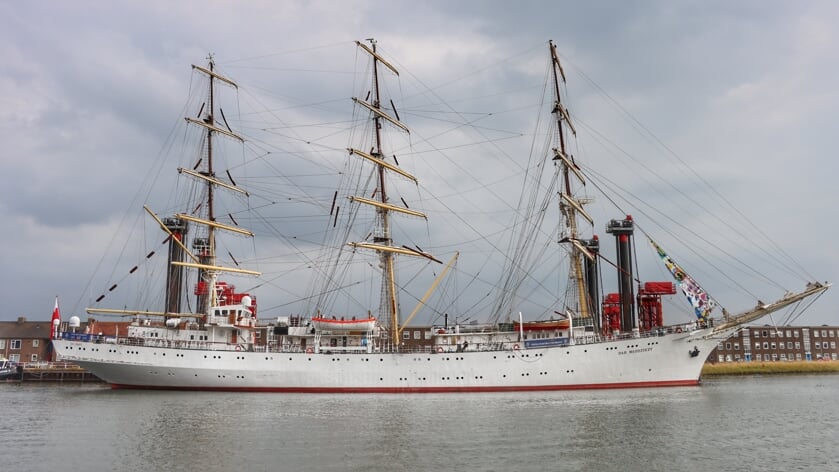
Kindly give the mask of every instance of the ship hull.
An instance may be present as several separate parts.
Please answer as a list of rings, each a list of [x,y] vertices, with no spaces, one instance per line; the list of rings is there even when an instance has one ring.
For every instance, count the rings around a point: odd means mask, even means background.
[[[537,349],[456,352],[360,353],[252,352],[183,349],[54,340],[56,351],[65,360],[75,362],[116,388],[231,391],[338,393],[403,393],[525,391],[651,387],[699,385],[701,367],[718,340],[702,338],[704,330],[688,334],[684,333]]]

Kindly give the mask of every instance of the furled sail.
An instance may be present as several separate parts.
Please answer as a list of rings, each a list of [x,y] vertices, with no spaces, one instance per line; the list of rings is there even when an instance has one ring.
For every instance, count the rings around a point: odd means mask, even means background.
[[[647,239],[655,249],[667,268],[679,284],[679,286],[693,308],[698,319],[707,320],[716,306],[716,302],[708,296],[707,292],[677,264],[664,251],[656,242],[649,238]]]

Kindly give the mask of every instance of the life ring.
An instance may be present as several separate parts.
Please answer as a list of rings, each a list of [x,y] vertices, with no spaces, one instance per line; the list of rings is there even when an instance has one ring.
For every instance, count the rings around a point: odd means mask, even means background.
[[[514,344],[513,346],[513,350],[517,350],[516,351],[520,349],[520,346],[518,344]]]
[[[682,332],[682,328],[681,327],[677,327],[675,330],[676,333],[680,333]]]
[[[312,354],[313,353],[313,349],[311,347],[307,347],[305,352],[308,354]]]
[[[445,350],[441,347],[443,346],[438,346],[437,349],[437,353],[443,353],[444,351]]]
[[[236,351],[242,351],[242,347],[239,345],[238,344],[235,348]]]

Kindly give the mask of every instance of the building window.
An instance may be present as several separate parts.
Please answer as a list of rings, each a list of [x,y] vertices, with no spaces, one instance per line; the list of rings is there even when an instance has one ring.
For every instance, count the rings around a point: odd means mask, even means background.
[[[791,342],[787,342],[787,349],[793,349],[793,343],[790,341]]]
[[[755,348],[756,350],[760,350],[761,346],[761,344],[759,343],[755,343]]]
[[[795,342],[795,348],[796,350],[800,349],[800,342]]]
[[[796,353],[796,360],[802,360],[802,356],[801,353]]]
[[[731,350],[731,343],[726,343],[725,348],[727,350]]]
[[[4,339],[0,339],[0,349],[5,349],[6,340]]]
[[[39,347],[39,339],[33,339],[32,342],[32,347],[35,348]]]
[[[734,360],[738,362],[741,361],[741,357],[740,354],[735,354],[734,359]]]
[[[760,337],[759,331],[757,330],[753,330],[753,332],[752,332],[754,337]]]
[[[9,356],[9,360],[14,363],[19,363],[20,361],[20,354],[10,354]]]
[[[782,361],[786,361],[786,355],[785,353],[781,353],[780,356],[780,360]]]
[[[816,342],[815,345],[815,349],[821,349],[821,344],[820,342]]]
[[[756,361],[761,361],[762,359],[762,355],[760,354],[756,354]]]
[[[10,343],[10,349],[15,350],[20,350],[21,348],[22,341],[19,339],[12,339]]]
[[[762,332],[762,336],[764,337],[768,337],[768,332],[767,330],[763,330]]]
[[[818,330],[814,330],[813,333],[814,337],[817,338],[819,337],[819,332]]]
[[[770,332],[770,338],[775,338],[776,334],[776,330],[775,332],[774,330]]]
[[[799,337],[799,332],[800,331],[796,330],[794,332],[794,337],[797,338]]]
[[[769,349],[769,344],[768,342],[764,342],[763,345],[763,349]]]
[[[734,343],[734,350],[739,350],[740,348],[740,347],[739,343]]]
[[[726,354],[726,362],[730,362],[732,361],[732,357],[729,353],[727,356]]]
[[[38,354],[32,354],[31,357],[31,362],[38,362]]]
[[[787,330],[786,333],[786,337],[792,337],[791,331],[789,330]]]
[[[831,341],[830,344],[830,348],[832,349],[836,349],[836,343],[835,341]]]
[[[408,331],[403,331],[403,340],[410,340],[410,332]]]
[[[829,331],[829,336],[831,337],[835,337],[835,332],[832,330]]]
[[[414,333],[414,339],[417,340],[421,339],[421,331],[417,330],[415,330]]]
[[[724,362],[724,356],[722,355],[718,355],[718,362]]]
[[[826,330],[822,330],[821,333],[822,337],[827,337],[827,332]]]

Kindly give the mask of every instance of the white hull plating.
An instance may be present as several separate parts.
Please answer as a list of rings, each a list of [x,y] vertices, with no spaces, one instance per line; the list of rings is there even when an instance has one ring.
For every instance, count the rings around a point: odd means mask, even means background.
[[[116,388],[149,388],[203,390],[300,392],[429,392],[537,390],[697,385],[704,360],[719,340],[703,338],[710,330],[702,330],[687,334],[678,333],[597,343],[538,349],[433,353],[304,353],[195,350],[54,340],[56,351],[66,360],[76,362]]]

